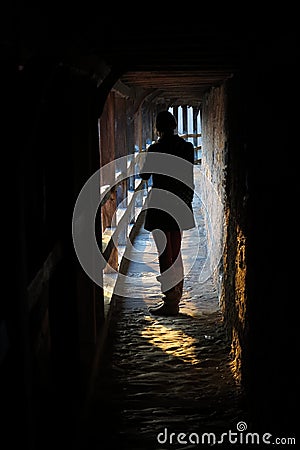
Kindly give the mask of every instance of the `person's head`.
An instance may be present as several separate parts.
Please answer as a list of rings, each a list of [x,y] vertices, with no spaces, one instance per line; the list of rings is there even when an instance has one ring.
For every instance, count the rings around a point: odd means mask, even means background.
[[[177,123],[175,118],[172,113],[167,110],[158,113],[156,117],[156,124],[155,124],[158,134],[169,133],[173,133],[177,126]]]

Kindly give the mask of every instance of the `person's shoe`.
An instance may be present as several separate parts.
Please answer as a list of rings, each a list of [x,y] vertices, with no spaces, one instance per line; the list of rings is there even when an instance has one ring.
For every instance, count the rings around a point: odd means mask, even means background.
[[[173,316],[178,315],[179,311],[179,303],[177,302],[173,302],[167,301],[165,300],[162,304],[152,307],[149,308],[149,312],[154,315],[167,316]]]
[[[163,292],[164,296],[163,302],[153,307],[149,307],[149,312],[154,315],[169,316],[176,316],[179,312],[179,303],[182,296],[183,286],[183,279],[177,285],[172,288],[168,290]],[[156,277],[159,282],[161,282],[161,276]]]
[[[163,302],[158,305],[154,307],[150,307],[149,310],[150,313],[156,315],[170,316],[177,315],[179,312],[179,305],[180,299],[181,297],[177,287],[174,287],[165,293],[165,297],[163,298]]]
[[[173,299],[180,300],[182,296],[183,290],[183,285],[184,281],[183,279],[173,287],[168,290],[162,290],[162,293],[167,297],[171,299]],[[161,278],[161,276],[157,276],[156,279],[161,283],[162,283]]]

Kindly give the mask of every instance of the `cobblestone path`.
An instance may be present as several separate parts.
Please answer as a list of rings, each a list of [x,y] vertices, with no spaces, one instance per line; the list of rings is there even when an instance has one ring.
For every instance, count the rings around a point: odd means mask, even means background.
[[[242,396],[234,380],[230,369],[229,350],[219,312],[207,313],[195,316],[182,313],[174,318],[151,317],[143,311],[137,309],[120,312],[112,328],[103,368],[98,377],[89,417],[89,427],[84,448],[123,449],[141,450],[146,449],[162,449],[166,448],[181,449],[196,448],[193,442],[186,445],[175,443],[170,444],[170,438],[164,444],[166,434],[175,433],[197,433],[201,439],[201,433],[212,432],[219,436],[230,429],[235,430],[237,422],[245,420],[242,403]],[[158,443],[158,435],[164,433]]]

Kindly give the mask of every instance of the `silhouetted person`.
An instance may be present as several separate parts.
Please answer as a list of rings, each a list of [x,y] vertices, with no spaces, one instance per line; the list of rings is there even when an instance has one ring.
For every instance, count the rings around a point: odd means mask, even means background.
[[[194,155],[194,148],[192,143],[186,141],[175,133],[177,125],[175,117],[168,111],[162,111],[157,114],[155,127],[159,137],[158,141],[149,146],[144,166],[140,175],[142,179],[148,180],[152,174],[152,187],[146,203],[145,219],[144,228],[152,233],[158,252],[160,274],[157,278],[161,284],[161,288],[164,295],[162,303],[149,309],[152,314],[163,315],[178,315],[180,300],[182,296],[184,277],[184,270],[181,252],[182,232],[195,226],[192,204],[194,192],[194,177],[193,173]]]

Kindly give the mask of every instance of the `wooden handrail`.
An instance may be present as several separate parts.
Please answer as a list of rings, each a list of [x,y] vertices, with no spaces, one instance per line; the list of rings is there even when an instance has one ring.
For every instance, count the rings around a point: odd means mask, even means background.
[[[112,187],[109,185],[102,186],[102,189],[105,191],[100,194],[104,194],[101,200],[100,204],[101,208],[108,200],[112,189],[116,187],[118,185],[123,181],[124,181],[124,171],[118,171],[114,182],[114,186]],[[132,170],[132,165],[137,163],[136,162],[135,160],[137,153],[134,153],[133,155],[132,153],[133,159],[127,163],[127,166],[125,176],[128,171],[130,173]]]
[[[143,189],[144,189],[145,182],[146,181],[141,179],[134,191],[133,195],[127,207],[125,212],[118,223],[116,228],[112,234],[106,246],[104,251],[102,253],[106,261],[109,261],[109,259],[115,246],[115,242],[117,242],[117,239],[123,228],[128,222],[129,224],[129,217],[128,217],[132,209],[134,203],[136,199],[136,195]]]
[[[186,133],[184,134],[180,134],[179,136],[185,139],[191,137],[193,138],[202,137],[202,134],[200,133],[192,133],[190,134]]]

